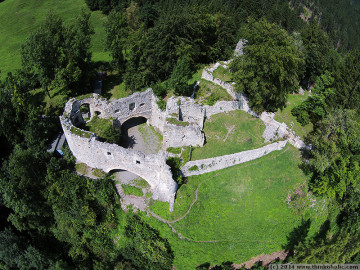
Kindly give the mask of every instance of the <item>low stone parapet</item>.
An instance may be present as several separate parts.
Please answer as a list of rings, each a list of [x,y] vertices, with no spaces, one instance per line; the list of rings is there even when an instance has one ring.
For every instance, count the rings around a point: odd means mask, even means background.
[[[257,149],[250,150],[228,155],[220,156],[212,158],[205,159],[192,161],[187,162],[181,170],[184,176],[198,175],[230,167],[259,158],[277,150],[281,150],[286,146],[287,141],[278,141],[280,142],[273,143]]]

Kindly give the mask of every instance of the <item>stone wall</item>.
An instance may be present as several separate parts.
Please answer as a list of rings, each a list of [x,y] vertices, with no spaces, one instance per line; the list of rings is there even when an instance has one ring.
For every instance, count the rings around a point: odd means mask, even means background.
[[[79,107],[77,102],[72,100],[67,103],[66,109],[71,108],[75,110],[66,111],[60,118],[61,123],[69,146],[72,152],[77,159],[91,167],[101,169],[107,172],[116,169],[126,170],[134,173],[145,179],[150,184],[153,194],[153,198],[163,201],[173,202],[177,186],[176,182],[173,180],[170,168],[166,163],[166,154],[160,151],[158,154],[146,155],[142,152],[124,148],[115,144],[111,144],[98,141],[96,136],[92,133],[83,131],[83,135],[78,135],[73,132],[74,125],[70,116],[77,117],[78,113],[74,111]]]
[[[203,146],[205,141],[205,137],[202,131],[205,118],[205,110],[203,106],[199,104],[196,104],[194,99],[182,97],[171,97],[167,102],[166,116],[166,120],[164,125],[163,138],[164,136],[163,144],[164,150],[168,147],[179,147],[191,145],[192,146]],[[184,123],[184,126],[180,125],[169,123],[169,118],[173,118],[180,122]]]
[[[297,148],[299,148],[298,149],[307,147],[305,143],[300,139],[300,137],[295,135],[294,131],[291,130],[285,123],[281,123],[275,120],[274,118],[275,114],[273,113],[269,113],[265,112],[261,114],[259,118],[265,123],[266,128],[263,134],[263,138],[264,138],[266,143],[272,140],[276,140],[280,138],[286,138],[289,142],[291,144]]]
[[[206,117],[209,118],[213,115],[216,114],[221,113],[228,112],[240,109],[240,107],[241,105],[239,101],[217,101],[215,105],[211,106],[207,105],[204,106],[206,113]]]
[[[283,149],[288,141],[280,141],[257,149],[245,151],[233,154],[227,155],[211,158],[199,160],[191,161],[187,162],[181,169],[184,176],[198,175],[222,169],[253,160],[261,157],[270,153],[274,151]]]
[[[214,77],[210,71],[206,69],[204,69],[202,73],[202,78],[206,80],[210,81],[215,84],[220,86],[226,90],[233,99],[238,100],[239,98],[239,94],[235,92],[233,85],[233,83],[231,84],[223,81],[219,79]]]
[[[217,67],[222,66],[227,69],[227,66],[222,64],[218,62],[212,67],[207,69],[205,68],[202,73],[202,78],[206,80],[210,81],[219,86],[225,89],[234,99],[238,101],[237,106],[235,103],[231,103],[223,101],[217,102],[214,106],[210,107],[205,106],[206,110],[206,116],[209,117],[214,114],[222,112],[227,112],[233,110],[237,107],[242,110],[252,115],[260,118],[265,124],[266,128],[263,134],[263,139],[264,137],[266,143],[267,142],[284,138],[288,140],[290,144],[291,144],[297,148],[302,148],[307,147],[300,137],[295,135],[295,134],[285,123],[281,123],[273,119],[275,114],[271,113],[263,112],[260,116],[256,113],[250,108],[248,99],[246,95],[239,93],[235,92],[234,87],[235,83],[229,84],[231,83],[224,82],[219,79],[214,77],[212,73]],[[246,40],[240,40],[237,45],[235,52],[235,56],[243,54],[243,47],[245,43],[246,45]]]

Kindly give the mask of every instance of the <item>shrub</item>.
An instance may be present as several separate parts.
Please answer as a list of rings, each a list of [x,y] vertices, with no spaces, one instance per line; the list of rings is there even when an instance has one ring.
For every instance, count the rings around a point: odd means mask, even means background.
[[[181,162],[179,157],[169,157],[166,162],[167,165],[170,166],[173,177],[173,178],[179,185],[183,184],[183,179],[181,175],[180,174],[180,166]]]
[[[295,107],[291,110],[292,115],[296,117],[298,122],[303,126],[304,126],[310,123],[310,120],[309,115],[306,109],[306,107],[304,103],[301,104]]]
[[[194,171],[198,170],[198,166],[196,165],[195,165],[191,167],[190,166],[189,171]]]
[[[165,111],[166,109],[166,104],[167,104],[165,100],[161,99],[160,98],[157,102],[157,104],[159,108],[161,111]]]

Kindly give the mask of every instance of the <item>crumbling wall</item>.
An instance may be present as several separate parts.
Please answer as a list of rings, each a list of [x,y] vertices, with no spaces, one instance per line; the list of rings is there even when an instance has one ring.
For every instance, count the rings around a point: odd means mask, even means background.
[[[217,101],[215,105],[211,106],[207,105],[204,106],[206,113],[206,117],[209,118],[213,115],[216,114],[221,113],[228,112],[240,109],[240,107],[241,105],[239,101]]]
[[[79,117],[79,109],[82,103],[72,98],[66,105],[64,114],[60,118],[64,133],[71,151],[78,160],[94,168],[102,169],[106,172],[116,169],[123,169],[134,173],[145,179],[150,185],[152,190],[154,199],[173,203],[177,185],[173,178],[169,167],[166,163],[166,154],[160,151],[158,154],[146,155],[142,152],[124,148],[115,144],[111,144],[98,141],[96,136],[93,133],[80,130],[80,134],[76,134],[73,122],[75,118]],[[92,100],[86,100],[86,103],[92,104]]]
[[[173,97],[168,100],[167,104],[166,113],[166,120],[164,125],[163,134],[164,139],[163,144],[164,150],[168,147],[197,146],[203,146],[205,141],[205,137],[202,131],[205,117],[205,110],[203,106],[195,103],[194,99],[182,97]],[[179,124],[173,124],[168,121],[171,118],[176,119]]]
[[[283,149],[288,141],[281,141],[256,149],[250,150],[228,155],[220,156],[212,158],[205,159],[192,161],[187,162],[181,169],[184,176],[198,175],[222,169],[237,165],[246,162],[259,158],[270,153],[274,151]]]
[[[153,105],[152,101],[154,97],[152,90],[150,88],[143,92],[137,92],[128,97],[119,99],[120,100],[114,101],[109,103],[106,110],[107,112],[107,117],[115,118],[121,123],[122,123],[131,118],[140,116],[144,117],[148,119],[151,118],[152,114]]]
[[[205,68],[202,72],[202,78],[211,82],[215,84],[220,86],[226,90],[233,99],[238,100],[239,98],[239,93],[237,93],[234,89],[233,83],[231,83],[225,82],[213,76],[211,71],[210,71]]]

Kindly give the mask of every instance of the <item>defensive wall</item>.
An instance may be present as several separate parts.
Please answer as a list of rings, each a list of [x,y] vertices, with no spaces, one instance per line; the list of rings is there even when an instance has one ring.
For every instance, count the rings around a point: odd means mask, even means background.
[[[220,156],[212,158],[205,159],[192,161],[187,162],[182,168],[182,172],[184,176],[198,175],[222,169],[237,165],[246,162],[259,158],[270,153],[274,151],[283,149],[287,142],[286,140],[270,144],[260,148],[241,152],[233,154]]]

